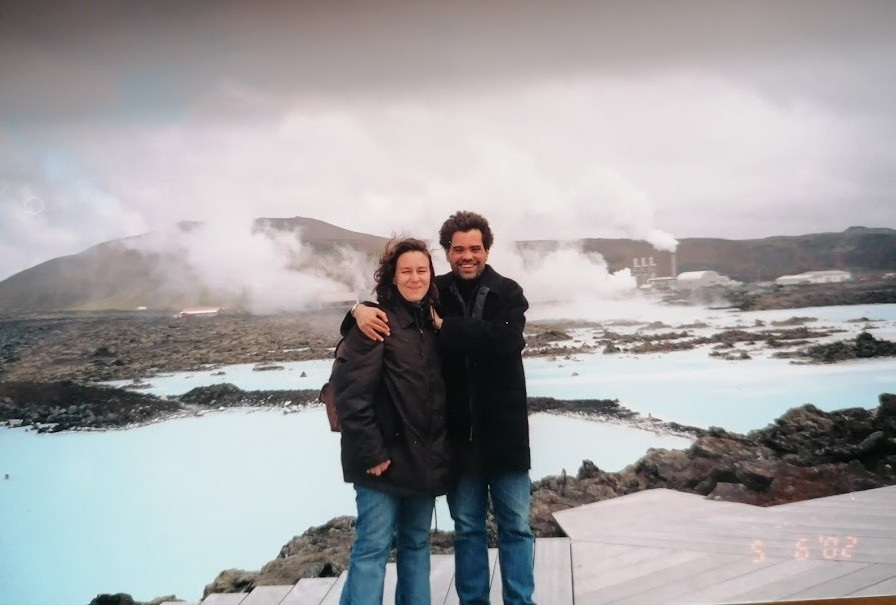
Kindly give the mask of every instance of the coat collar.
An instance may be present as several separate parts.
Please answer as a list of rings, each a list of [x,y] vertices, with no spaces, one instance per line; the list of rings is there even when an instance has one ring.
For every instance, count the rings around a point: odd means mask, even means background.
[[[402,301],[397,298],[392,298],[389,302],[381,306],[393,314],[401,328],[406,328],[415,324],[415,319],[412,313]],[[395,297],[399,296],[396,292]]]

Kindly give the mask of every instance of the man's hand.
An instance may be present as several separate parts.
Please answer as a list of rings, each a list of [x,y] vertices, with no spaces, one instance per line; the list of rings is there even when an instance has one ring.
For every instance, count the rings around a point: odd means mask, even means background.
[[[360,331],[369,339],[382,342],[385,336],[390,334],[387,315],[383,310],[374,307],[370,307],[363,305],[358,305],[354,310],[352,314]]]
[[[366,472],[367,474],[375,476],[379,476],[384,473],[391,464],[391,460],[387,460],[373,467],[367,469]]]

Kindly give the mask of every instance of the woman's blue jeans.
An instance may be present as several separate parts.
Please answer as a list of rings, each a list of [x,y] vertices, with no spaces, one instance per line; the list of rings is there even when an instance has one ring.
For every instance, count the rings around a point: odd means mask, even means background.
[[[498,531],[498,550],[502,581],[502,596],[505,605],[531,605],[534,588],[533,565],[534,538],[528,521],[530,505],[530,480],[527,472],[510,472],[481,475],[467,474],[462,476],[455,489],[447,494],[448,505],[455,524],[455,586],[462,605],[489,604],[489,572],[487,548],[486,514],[490,494]]]
[[[347,577],[340,598],[340,605],[359,605],[382,604],[385,568],[394,532],[396,544],[397,585],[395,601],[396,605],[417,605],[430,602],[430,555],[429,538],[434,502],[433,497],[401,497],[355,484],[357,510],[356,535],[350,555]]]

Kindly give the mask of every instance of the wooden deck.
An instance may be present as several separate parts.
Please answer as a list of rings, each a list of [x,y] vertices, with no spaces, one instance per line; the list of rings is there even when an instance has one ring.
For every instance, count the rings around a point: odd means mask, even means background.
[[[710,500],[669,490],[652,490],[556,513],[555,518],[571,539],[575,604],[608,603],[743,603],[889,595],[896,593],[896,486],[766,508]],[[895,598],[875,602],[896,602]]]
[[[660,488],[559,512],[554,515],[569,538],[538,539],[535,546],[536,600],[539,605],[596,604],[669,604],[793,602],[810,603],[896,603],[896,536],[896,486],[767,508],[711,500]],[[293,586],[259,587],[247,594],[212,594],[200,605],[310,605],[337,604],[345,574],[339,578],[304,579]],[[458,604],[453,582],[453,557],[441,555],[432,557],[431,578],[433,604]],[[493,605],[501,603],[499,570],[495,551],[490,551]],[[388,565],[383,604],[394,603],[395,567]]]

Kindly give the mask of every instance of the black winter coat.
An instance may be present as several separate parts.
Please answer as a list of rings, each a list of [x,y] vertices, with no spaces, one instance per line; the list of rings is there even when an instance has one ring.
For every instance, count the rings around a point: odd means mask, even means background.
[[[455,284],[457,278],[451,273],[435,278],[440,298],[437,308],[443,319],[440,334],[444,374],[448,391],[449,437],[455,445],[460,458],[460,464],[470,470],[484,470],[488,472],[523,471],[530,469],[530,451],[526,386],[521,354],[524,344],[525,313],[528,303],[520,286],[514,281],[502,276],[486,264],[477,289],[471,296],[469,308],[462,299]]]
[[[370,340],[354,327],[348,332],[331,379],[335,402],[341,425],[342,466],[345,481],[402,496],[434,496],[446,493],[452,481],[452,458],[447,436],[446,396],[437,338],[427,314],[413,312],[412,307],[397,299],[380,306],[388,315],[391,334],[383,343]],[[392,460],[388,469],[377,478],[364,471],[386,460]]]

